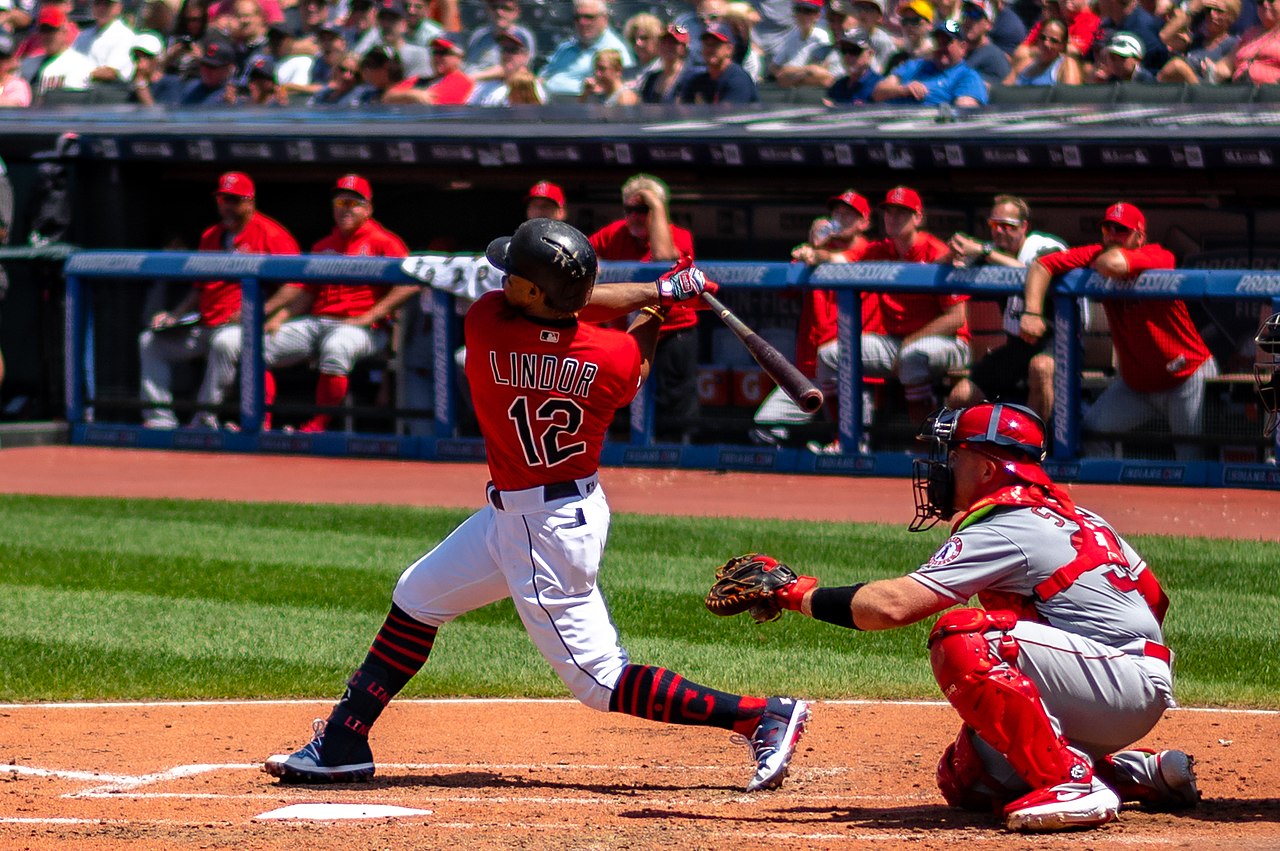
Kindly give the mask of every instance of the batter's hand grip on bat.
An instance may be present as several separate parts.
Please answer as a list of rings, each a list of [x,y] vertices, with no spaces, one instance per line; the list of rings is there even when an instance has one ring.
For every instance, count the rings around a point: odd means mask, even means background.
[[[785,356],[732,313],[719,299],[707,292],[703,292],[701,297],[728,327],[742,342],[755,360],[783,391],[807,413],[816,413],[825,402],[823,392],[789,360]]]

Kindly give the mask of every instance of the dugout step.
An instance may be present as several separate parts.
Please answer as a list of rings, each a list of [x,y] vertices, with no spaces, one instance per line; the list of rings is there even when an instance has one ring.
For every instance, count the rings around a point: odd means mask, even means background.
[[[64,445],[69,443],[69,425],[65,422],[26,422],[0,423],[0,449],[54,445]]]

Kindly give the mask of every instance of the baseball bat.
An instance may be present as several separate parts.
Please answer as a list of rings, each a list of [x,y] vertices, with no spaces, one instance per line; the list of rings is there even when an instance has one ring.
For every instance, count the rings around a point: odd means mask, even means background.
[[[716,297],[704,291],[701,296],[706,303],[742,342],[755,360],[783,391],[807,413],[816,413],[824,404],[824,396],[821,390],[778,350],[743,322]]]

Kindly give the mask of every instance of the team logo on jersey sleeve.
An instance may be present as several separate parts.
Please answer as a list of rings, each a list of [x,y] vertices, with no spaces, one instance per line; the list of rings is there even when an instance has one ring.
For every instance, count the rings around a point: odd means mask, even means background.
[[[558,331],[548,330],[541,330],[539,338],[541,342],[550,343],[559,343],[560,335]]]
[[[961,553],[963,544],[961,538],[953,536],[946,541],[935,553],[930,559],[928,564],[932,566],[940,566],[948,564],[955,560]]]

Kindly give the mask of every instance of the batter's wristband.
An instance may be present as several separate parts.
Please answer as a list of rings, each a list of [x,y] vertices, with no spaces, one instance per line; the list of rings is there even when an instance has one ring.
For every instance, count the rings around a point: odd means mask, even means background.
[[[851,586],[815,589],[810,599],[812,618],[850,629],[860,629],[853,621],[851,606],[855,594],[866,583],[860,583]]]

